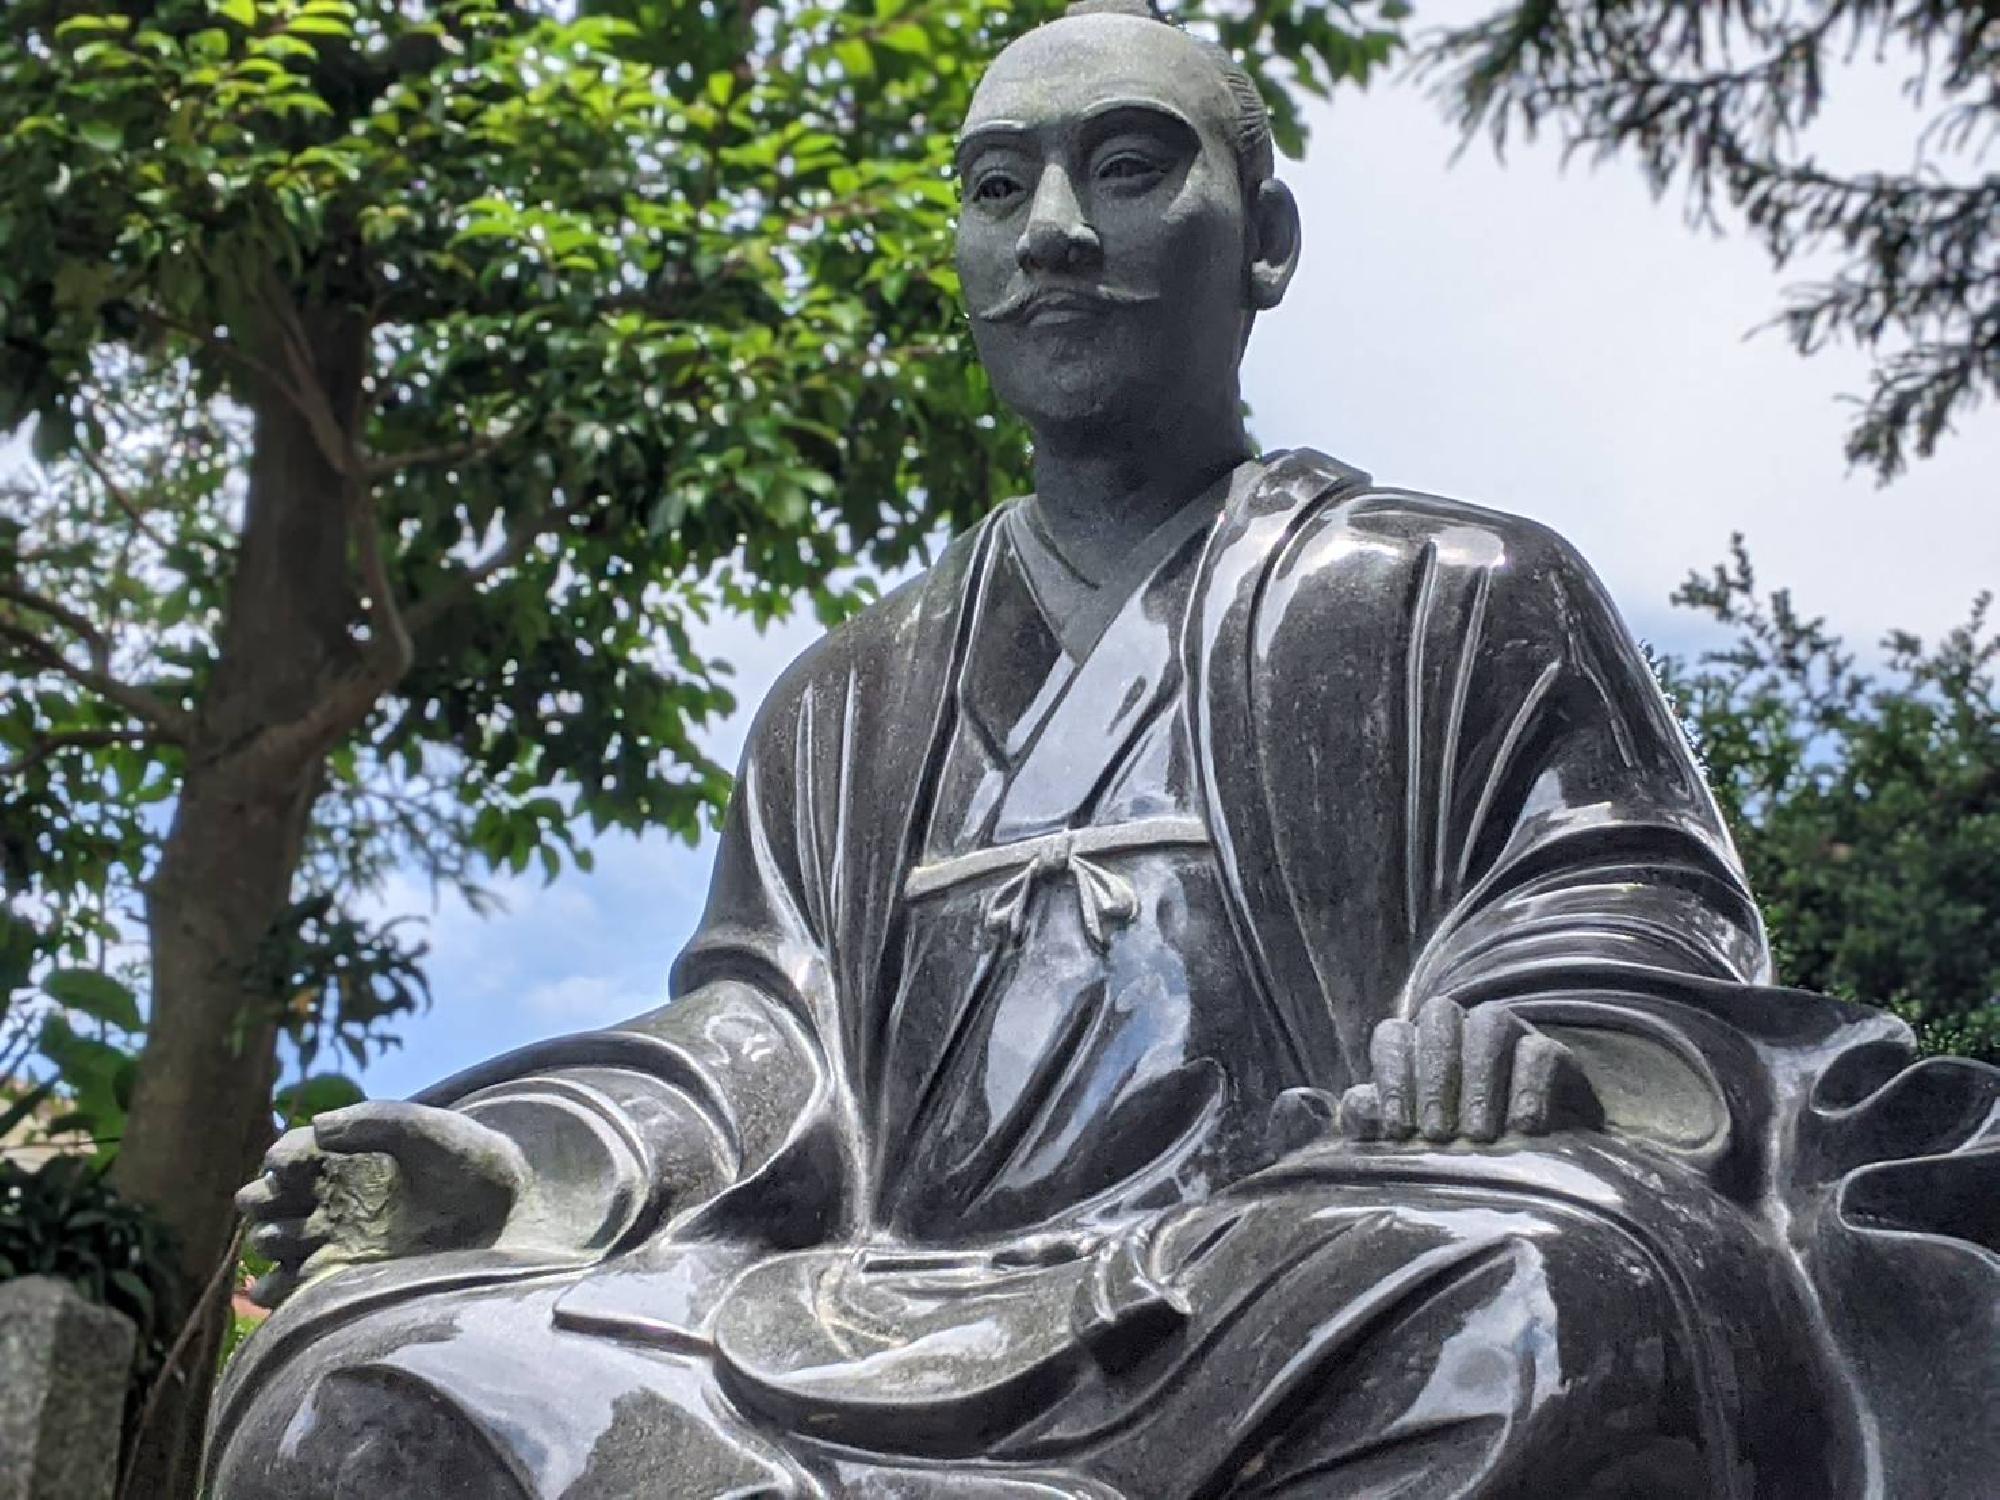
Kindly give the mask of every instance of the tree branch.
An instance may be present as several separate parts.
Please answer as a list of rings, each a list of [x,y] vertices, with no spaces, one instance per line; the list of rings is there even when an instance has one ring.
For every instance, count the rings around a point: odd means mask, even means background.
[[[179,1366],[200,1333],[205,1319],[212,1315],[212,1307],[237,1272],[248,1225],[240,1220],[220,1261],[193,1304],[146,1396],[127,1448],[126,1465],[120,1477],[115,1500],[127,1500],[135,1480],[145,1435],[155,1418],[161,1400],[171,1384],[188,1380]]]
[[[285,374],[248,351],[232,339],[220,338],[212,333],[141,304],[126,304],[138,318],[160,330],[184,337],[268,385],[285,399],[303,412],[303,403],[291,387]]]
[[[83,639],[96,670],[106,670],[109,657],[109,643],[91,621],[79,612],[43,595],[14,583],[0,583],[0,599],[9,600],[22,607],[51,618]]]
[[[171,552],[171,544],[151,525],[125,488],[114,478],[98,456],[79,445],[79,451],[84,462],[97,478],[113,501],[132,523],[135,529],[164,552]]]
[[[0,762],[0,779],[18,775],[67,748],[98,748],[121,743],[151,744],[160,742],[161,736],[154,729],[134,727],[119,729],[68,731],[38,737],[32,745],[13,760]]]
[[[117,678],[112,672],[109,642],[86,617],[68,607],[13,584],[0,583],[0,598],[56,621],[80,637],[90,658],[90,667],[81,667],[38,633],[10,621],[0,619],[0,639],[10,640],[35,661],[103,697],[158,730],[163,737],[184,744],[193,736],[193,717],[145,689]]]
[[[366,465],[365,474],[372,480],[382,480],[413,468],[436,464],[454,465],[471,463],[492,456],[512,433],[501,436],[489,436],[453,443],[413,449],[371,458]]]
[[[454,607],[471,597],[480,585],[520,559],[540,536],[546,532],[559,516],[561,510],[550,502],[530,513],[517,527],[509,529],[494,552],[457,575],[447,585],[405,607],[404,619],[412,636],[421,635]]]
[[[366,591],[366,608],[371,634],[372,675],[379,679],[378,689],[402,677],[415,657],[412,639],[398,607],[389,573],[372,493],[364,484],[350,481],[346,500],[349,535],[357,556],[363,586]]]
[[[376,645],[369,663],[339,679],[309,713],[290,723],[268,727],[252,741],[246,754],[290,760],[318,754],[362,723],[382,695],[406,674],[415,657],[415,640],[452,609],[472,596],[480,585],[519,560],[564,512],[552,502],[537,508],[508,531],[494,551],[424,598],[398,606],[393,598],[372,505],[366,489],[356,484],[350,492],[350,523],[368,599],[368,614]]]
[[[297,765],[322,754],[365,721],[380,697],[407,672],[415,657],[413,637],[395,601],[371,490],[351,475],[346,482],[344,502],[349,538],[356,555],[371,638],[365,660],[336,678],[309,711],[290,722],[269,725],[256,734],[241,753],[250,759]]]
[[[138,304],[129,304],[136,316],[162,330],[187,338],[265,384],[304,418],[323,460],[337,472],[348,476],[357,468],[354,454],[312,370],[310,355],[294,318],[278,308],[279,341],[290,371],[282,370],[243,348],[237,340],[221,338],[183,321]]]
[[[289,398],[305,422],[323,459],[331,470],[352,482],[364,479],[364,469],[354,440],[333,409],[318,373],[313,350],[291,299],[280,290],[267,284],[263,299],[276,327],[280,349],[290,373]]]

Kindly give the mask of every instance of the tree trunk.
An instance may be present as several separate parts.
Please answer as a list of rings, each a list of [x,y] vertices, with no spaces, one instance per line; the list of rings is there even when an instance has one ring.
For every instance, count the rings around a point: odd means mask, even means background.
[[[117,1186],[162,1217],[175,1238],[185,1298],[181,1313],[205,1318],[201,1335],[189,1341],[169,1389],[162,1393],[138,1458],[149,1471],[130,1493],[164,1497],[194,1494],[193,1470],[221,1325],[214,1295],[194,1303],[212,1283],[232,1237],[232,1195],[249,1177],[272,1136],[270,1101],[276,1073],[276,998],[256,985],[251,972],[263,941],[288,900],[310,802],[296,790],[232,785],[218,767],[189,773],[147,902],[153,973],[152,1017],[123,1144],[114,1171]]]
[[[354,656],[355,591],[348,575],[343,481],[289,399],[261,390],[252,396],[257,422],[243,529],[216,668],[204,694],[172,824],[146,891],[153,1001],[125,1136],[112,1173],[115,1185],[159,1215],[175,1239],[189,1313],[206,1319],[173,1372],[131,1463],[130,1496],[172,1500],[193,1496],[226,1299],[219,1290],[198,1308],[193,1300],[234,1271],[222,1264],[233,1238],[233,1194],[251,1175],[272,1137],[280,1008],[286,998],[257,977],[258,959],[292,897],[323,765],[260,754],[259,732],[298,720]],[[318,377],[337,412],[353,412],[366,341],[357,320],[327,320],[311,328]]]

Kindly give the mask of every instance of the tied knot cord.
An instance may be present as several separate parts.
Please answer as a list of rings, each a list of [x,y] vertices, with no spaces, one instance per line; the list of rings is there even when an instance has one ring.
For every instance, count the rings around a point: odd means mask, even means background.
[[[1106,948],[1112,928],[1126,924],[1137,914],[1137,893],[1131,882],[1085,857],[1070,832],[1055,835],[990,894],[984,921],[988,931],[1017,942],[1025,932],[1036,887],[1065,873],[1074,877],[1084,929],[1091,943],[1101,951]]]
[[[1086,936],[1101,952],[1108,944],[1111,931],[1136,917],[1139,899],[1133,883],[1101,865],[1099,856],[1166,848],[1205,848],[1210,844],[1206,828],[1198,818],[1163,815],[1115,825],[1093,825],[988,848],[923,865],[910,872],[904,895],[917,901],[972,882],[997,881],[985,903],[986,930],[1017,942],[1024,934],[1036,888],[1067,875],[1075,884]]]

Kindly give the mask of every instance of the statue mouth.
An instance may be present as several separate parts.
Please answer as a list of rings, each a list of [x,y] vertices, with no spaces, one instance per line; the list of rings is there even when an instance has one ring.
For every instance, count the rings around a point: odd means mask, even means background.
[[[1030,285],[1021,288],[979,314],[981,320],[993,323],[1034,325],[1071,323],[1096,318],[1120,308],[1143,305],[1155,299],[1149,295],[1107,286],[1099,287]]]

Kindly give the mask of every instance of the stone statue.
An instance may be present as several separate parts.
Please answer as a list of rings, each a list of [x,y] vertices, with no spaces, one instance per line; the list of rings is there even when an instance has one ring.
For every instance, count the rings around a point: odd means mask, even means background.
[[[623,1026],[528,1047],[403,1102],[341,1109],[282,1139],[242,1199],[283,1307],[231,1367],[217,1401],[208,1472],[216,1500],[390,1497],[1544,1497],[1773,1500],[1988,1495],[2000,1466],[2000,1072],[1955,1059],[1914,1062],[1907,1029],[1878,1012],[1774,987],[1762,925],[1716,807],[1647,666],[1589,570],[1562,540],[1529,521],[1391,487],[1311,450],[1257,456],[1241,422],[1237,367],[1254,318],[1281,302],[1301,245],[1257,93],[1221,51],[1120,2],[1101,0],[1023,37],[992,64],[963,128],[958,263],[979,351],[1000,396],[1034,431],[1036,489],[954,542],[937,566],[804,654],[762,707],[740,772],[702,925],[674,970],[672,1002]]]

